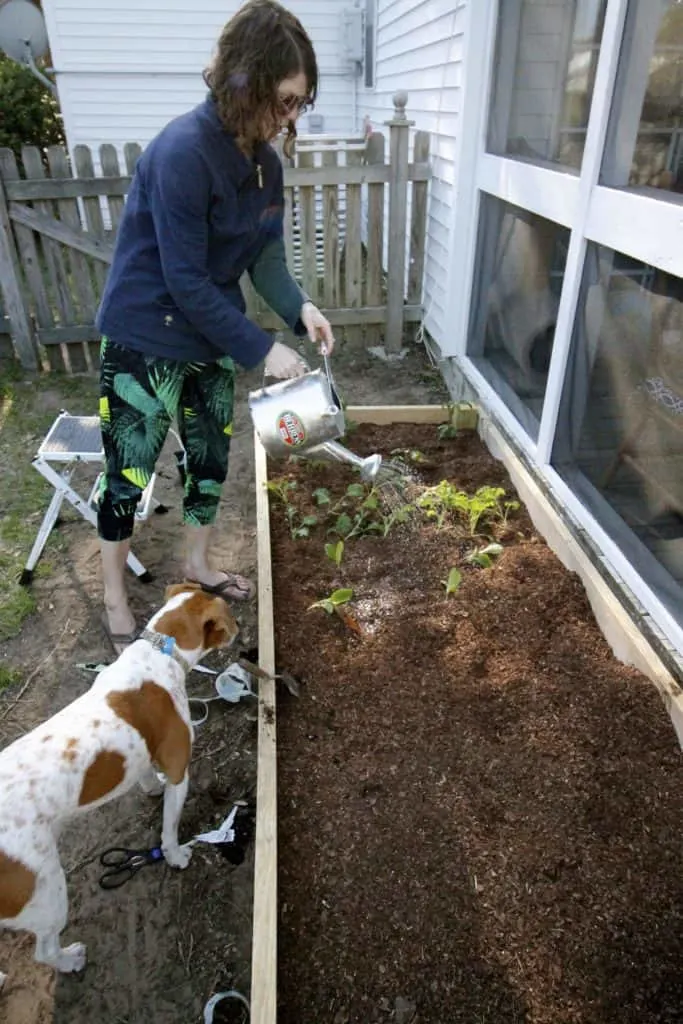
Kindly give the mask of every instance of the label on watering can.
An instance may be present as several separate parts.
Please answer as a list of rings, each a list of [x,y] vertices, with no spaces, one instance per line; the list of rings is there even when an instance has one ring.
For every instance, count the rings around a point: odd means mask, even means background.
[[[303,425],[300,419],[291,411],[284,411],[278,418],[277,423],[278,431],[283,442],[287,445],[293,447],[299,446],[305,441],[306,433]]]

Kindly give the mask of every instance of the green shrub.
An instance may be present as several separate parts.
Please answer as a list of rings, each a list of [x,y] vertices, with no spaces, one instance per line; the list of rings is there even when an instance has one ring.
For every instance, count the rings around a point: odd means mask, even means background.
[[[10,147],[19,158],[22,145],[31,145],[43,148],[51,145],[64,143],[63,126],[56,97],[28,69],[0,54],[0,147]]]

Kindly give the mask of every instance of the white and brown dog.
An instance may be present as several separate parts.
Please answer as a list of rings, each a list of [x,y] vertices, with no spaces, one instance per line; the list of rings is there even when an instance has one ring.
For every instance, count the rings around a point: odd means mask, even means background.
[[[191,849],[178,843],[178,826],[188,787],[188,771],[193,737],[184,677],[207,651],[231,644],[239,631],[224,599],[204,593],[196,584],[179,584],[167,588],[164,607],[155,614],[139,639],[122,652],[114,663],[101,671],[88,691],[44,723],[0,752],[0,926],[36,933],[35,959],[64,972],[79,971],[86,963],[85,947],[80,942],[60,949],[59,937],[67,922],[67,886],[56,845],[64,820],[112,800],[138,783],[146,794],[164,793],[161,847],[167,864],[184,869],[190,861]],[[156,769],[165,776],[165,785],[160,782]],[[0,971],[0,985],[6,980]]]

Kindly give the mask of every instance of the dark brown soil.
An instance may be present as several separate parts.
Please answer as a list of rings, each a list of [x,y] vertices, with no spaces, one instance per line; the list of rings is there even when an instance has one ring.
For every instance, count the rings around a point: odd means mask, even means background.
[[[535,534],[524,509],[514,515],[502,537],[505,551],[489,570],[464,563],[473,542],[453,525],[439,530],[424,520],[380,537],[364,537],[348,542],[340,572],[324,555],[322,527],[305,540],[291,540],[281,503],[272,502],[277,668],[295,673],[303,683],[300,700],[283,695],[279,708],[279,1024],[409,1024],[571,1024],[660,1024],[683,1020],[683,861],[681,759],[672,727],[653,684],[614,659],[594,620],[582,586]],[[500,484],[513,496],[509,478],[473,433],[438,442],[435,427],[360,428],[348,442],[359,454],[415,446],[429,458],[420,473],[428,485],[447,477],[469,492],[484,484]],[[299,480],[298,495],[324,485],[339,495],[354,478],[348,468],[297,463],[284,468]],[[354,588],[351,610],[362,633],[308,605],[341,585]],[[464,574],[461,588],[447,599],[442,582],[456,564]]]

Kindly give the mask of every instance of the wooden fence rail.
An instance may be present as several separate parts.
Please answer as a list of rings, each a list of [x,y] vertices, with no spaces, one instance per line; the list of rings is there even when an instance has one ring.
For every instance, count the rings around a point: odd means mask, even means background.
[[[340,140],[312,136],[299,140],[294,158],[284,161],[285,203],[285,244],[291,269],[313,301],[322,307],[334,326],[373,345],[383,341],[388,352],[401,348],[405,327],[420,320],[429,176],[429,135],[416,132],[413,163],[408,161],[410,122],[405,116],[406,94],[396,94],[393,118],[388,122],[390,161],[385,160],[385,136],[376,132],[367,139]],[[34,147],[24,147],[20,165],[11,150],[0,148],[0,277],[4,310],[9,322],[14,351],[26,368],[60,368],[72,373],[98,366],[98,337],[94,322],[128,188],[141,150],[135,143],[124,146],[124,172],[114,145],[100,146],[98,174],[91,151],[86,146],[75,146],[72,162],[61,147],[50,147],[45,154]],[[283,325],[258,297],[245,274],[242,283],[249,315],[268,330],[281,329]]]

